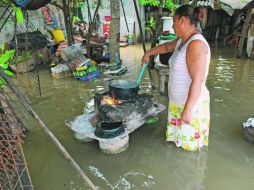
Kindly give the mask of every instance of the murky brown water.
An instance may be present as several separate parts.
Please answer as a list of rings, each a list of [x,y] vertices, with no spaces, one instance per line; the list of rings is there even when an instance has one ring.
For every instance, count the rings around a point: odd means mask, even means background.
[[[42,98],[29,96],[33,107],[94,183],[104,190],[150,189],[199,190],[223,190],[227,189],[234,190],[246,190],[253,189],[254,181],[254,145],[243,140],[240,127],[241,123],[254,114],[254,62],[236,59],[232,50],[220,48],[213,48],[208,85],[211,95],[211,124],[209,148],[198,153],[185,152],[171,144],[165,143],[165,131],[167,115],[166,111],[160,114],[160,121],[154,124],[146,124],[130,135],[130,145],[126,152],[116,155],[106,155],[99,150],[98,142],[81,143],[74,139],[72,131],[64,125],[64,121],[82,114],[86,103],[93,98],[93,93],[104,91],[107,87],[107,83],[102,79],[90,82],[83,82],[72,79],[52,79],[49,72],[45,71],[41,73],[42,87]],[[24,149],[34,187],[38,190],[78,190],[87,189],[83,184],[80,178],[49,139],[38,126],[37,122],[30,122],[28,126],[30,130],[26,135]],[[140,61],[142,54],[142,46],[131,46],[121,49],[122,57],[124,64],[128,65],[129,73],[121,77],[129,79],[137,79],[140,69]],[[141,85],[143,90],[154,94],[155,99],[166,105],[168,98],[159,95],[158,91],[152,91],[149,81],[146,74]]]

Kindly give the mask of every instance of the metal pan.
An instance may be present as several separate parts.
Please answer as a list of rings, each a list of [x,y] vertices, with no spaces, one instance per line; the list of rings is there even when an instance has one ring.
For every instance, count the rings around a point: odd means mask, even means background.
[[[109,82],[109,92],[110,96],[116,99],[121,100],[127,100],[135,98],[137,98],[139,89],[139,86],[136,81],[122,80],[113,80]]]

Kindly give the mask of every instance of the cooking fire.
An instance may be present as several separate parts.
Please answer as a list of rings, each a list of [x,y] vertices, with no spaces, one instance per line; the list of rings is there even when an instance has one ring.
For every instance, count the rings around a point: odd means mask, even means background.
[[[94,97],[94,111],[91,113],[87,113],[65,122],[74,132],[77,137],[83,137],[86,141],[94,139],[99,140],[99,145],[102,151],[111,154],[119,153],[127,149],[129,145],[129,134],[141,126],[150,118],[157,115],[165,109],[166,107],[154,101],[151,95],[144,93],[139,95],[139,87],[136,82],[132,81],[117,80],[109,82],[109,91],[102,93],[96,93]]]

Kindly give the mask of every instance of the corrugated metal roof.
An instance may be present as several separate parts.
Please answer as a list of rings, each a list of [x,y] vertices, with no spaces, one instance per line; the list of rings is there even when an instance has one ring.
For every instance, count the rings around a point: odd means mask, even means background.
[[[248,3],[252,1],[253,0],[221,0],[219,1],[229,5],[234,9],[241,9],[247,5]]]

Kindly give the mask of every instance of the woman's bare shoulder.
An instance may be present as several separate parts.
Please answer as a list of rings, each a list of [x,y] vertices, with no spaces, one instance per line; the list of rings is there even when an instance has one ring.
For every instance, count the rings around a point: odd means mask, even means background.
[[[192,40],[189,44],[187,48],[187,51],[204,53],[208,53],[209,49],[208,51],[208,47],[207,45],[203,40],[199,39],[194,39],[196,40]]]

